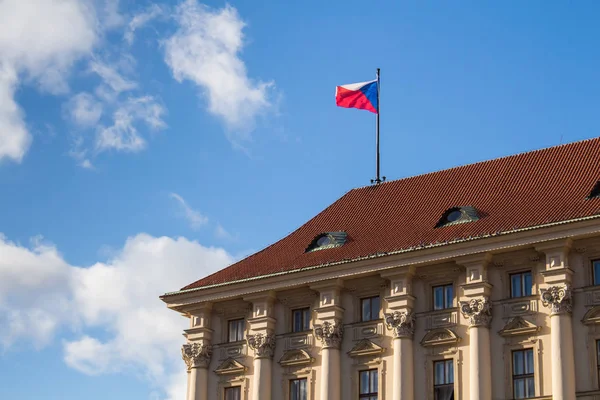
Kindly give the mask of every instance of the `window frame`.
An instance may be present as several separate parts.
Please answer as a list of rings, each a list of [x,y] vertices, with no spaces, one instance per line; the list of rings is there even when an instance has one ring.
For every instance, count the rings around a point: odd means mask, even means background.
[[[242,387],[240,386],[230,386],[228,387],[224,387],[223,392],[223,398],[224,400],[228,400],[227,394],[228,396],[228,391],[237,391],[238,396],[237,399],[241,400],[242,398]]]
[[[291,333],[298,333],[310,331],[311,313],[311,307],[303,307],[291,309]],[[296,331],[295,316],[295,312],[301,312],[301,329]]]
[[[531,296],[533,293],[533,270],[521,270],[523,271],[513,272],[509,273],[510,298],[514,299]],[[513,282],[513,277],[517,277],[515,276],[520,276],[519,283],[520,287],[519,288],[521,294],[517,296],[514,294],[513,287],[514,289]],[[529,294],[524,294],[526,293],[526,289],[525,276],[529,274],[531,281],[531,285],[529,288]]]
[[[454,282],[444,284],[436,285],[431,285],[432,295],[432,310],[435,311],[445,310],[449,309],[454,308],[454,301],[455,297],[454,288]],[[436,289],[442,288],[442,308],[436,308]],[[447,292],[446,293],[447,288],[451,288],[452,292],[450,303],[448,303]]]
[[[372,368],[370,369],[362,369],[358,371],[358,396],[359,400],[364,399],[370,400],[374,395],[378,400],[379,396],[379,368]],[[367,372],[368,376],[368,393],[362,393],[362,374]],[[373,373],[376,379],[376,392],[371,391],[374,389],[371,387],[372,383],[372,377]]]
[[[432,368],[433,378],[432,380],[433,384],[433,400],[437,399],[436,394],[436,389],[451,387],[454,395],[455,395],[455,374],[454,361],[453,357],[448,359],[434,360],[432,364]],[[441,364],[443,365],[443,369],[444,383],[436,384],[436,365]],[[447,381],[448,379],[448,365],[452,365],[452,382]]]
[[[512,393],[513,399],[521,399],[534,398],[536,397],[535,380],[535,354],[534,349],[530,347],[524,348],[511,350],[511,371]],[[515,374],[515,353],[523,353],[523,365],[522,367],[524,372],[521,374]],[[524,392],[525,397],[516,397],[516,388],[515,381],[523,380],[525,384],[525,394]],[[525,372],[527,363],[526,361],[528,352],[531,352],[532,372],[527,374],[526,370]],[[527,382],[528,379],[531,379],[533,383],[533,393],[528,393],[528,389]]]
[[[596,347],[596,357],[597,375],[597,383],[599,390],[600,388],[600,339],[596,339],[595,341]]]
[[[600,286],[600,259],[596,258],[591,260],[591,268],[592,286]],[[596,264],[597,262],[599,267],[598,270],[598,275],[596,272]]]
[[[229,319],[227,322],[227,341],[228,343],[232,343],[239,342],[244,340],[245,326],[246,322],[245,318],[237,318],[235,319]],[[231,340],[232,327],[232,323],[240,323],[238,322],[242,322],[241,330],[237,331],[240,325],[236,325],[236,338],[235,340]]]
[[[381,295],[373,295],[375,296],[363,297],[360,298],[360,322],[364,322],[375,321],[380,319],[381,307]],[[369,307],[369,311],[371,315],[369,319],[365,319],[363,302],[368,301],[370,302]],[[373,299],[377,299],[378,305],[376,312],[374,314],[373,305]]]
[[[302,377],[298,378],[288,379],[288,399],[292,400],[293,399],[294,399],[292,392],[292,386],[294,382],[298,382],[303,381],[304,383],[304,397],[299,397],[296,399],[301,400],[307,400],[308,398],[308,379],[306,377]],[[302,396],[302,393],[299,393],[299,396]],[[300,392],[301,390],[301,385],[299,388]]]

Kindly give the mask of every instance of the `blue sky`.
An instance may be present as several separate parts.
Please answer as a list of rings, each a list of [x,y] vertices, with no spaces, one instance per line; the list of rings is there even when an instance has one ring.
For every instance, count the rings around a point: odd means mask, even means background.
[[[500,2],[379,2],[370,5],[354,0],[321,2],[237,1],[30,0],[0,0],[0,233],[0,399],[79,399],[84,392],[88,399],[183,399],[184,366],[178,355],[186,320],[165,309],[157,296],[180,287],[281,238],[350,189],[368,184],[375,172],[374,114],[334,107],[334,86],[374,79],[375,69],[381,67],[381,112],[382,174],[394,179],[597,136],[600,131],[600,29],[597,2],[504,1]]]

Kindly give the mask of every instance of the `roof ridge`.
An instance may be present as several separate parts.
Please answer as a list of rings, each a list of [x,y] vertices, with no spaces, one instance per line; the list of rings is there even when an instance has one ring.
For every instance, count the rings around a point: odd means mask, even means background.
[[[500,157],[463,164],[447,168],[414,175],[404,177],[392,180],[382,182],[376,185],[366,185],[357,187],[350,190],[349,192],[361,190],[380,185],[389,184],[429,175],[435,174],[448,171],[456,170],[480,164],[484,164],[492,162],[521,156],[532,153],[541,152],[568,146],[576,145],[597,140],[600,140],[600,136],[567,143],[551,146],[525,151],[519,153],[501,156]]]

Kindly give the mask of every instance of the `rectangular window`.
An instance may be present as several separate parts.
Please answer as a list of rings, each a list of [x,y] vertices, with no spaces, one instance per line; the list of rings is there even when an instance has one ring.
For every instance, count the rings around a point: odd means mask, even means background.
[[[245,320],[243,319],[237,319],[235,320],[230,320],[228,324],[228,342],[234,342],[244,340]]]
[[[289,400],[307,400],[307,378],[297,379],[290,380],[289,391]]]
[[[434,361],[434,400],[454,400],[454,373],[453,360]]]
[[[512,363],[513,385],[513,395],[514,399],[522,399],[535,397],[534,370],[533,349],[525,349],[523,350],[517,350],[512,352]]]
[[[373,297],[365,298],[361,299],[361,321],[368,321],[375,320],[379,319],[380,303],[380,299],[378,295]]]
[[[365,370],[359,372],[359,399],[364,400],[378,400],[378,372],[376,368],[371,370]]]
[[[513,298],[515,298],[527,296],[531,296],[532,292],[532,274],[530,270],[525,272],[510,274],[511,296]]]
[[[239,386],[234,386],[236,387],[231,387],[225,388],[224,393],[224,400],[241,400],[241,387]]]
[[[438,310],[445,309],[453,307],[453,284],[444,285],[438,286],[433,287],[433,300],[434,310]]]
[[[600,387],[600,340],[598,340],[596,341],[597,359],[597,367],[598,383],[599,389]]]
[[[595,260],[592,262],[593,276],[593,285],[600,285],[600,260]]]
[[[301,332],[306,331],[310,329],[310,308],[305,308],[301,309],[297,309],[292,311],[292,332]]]

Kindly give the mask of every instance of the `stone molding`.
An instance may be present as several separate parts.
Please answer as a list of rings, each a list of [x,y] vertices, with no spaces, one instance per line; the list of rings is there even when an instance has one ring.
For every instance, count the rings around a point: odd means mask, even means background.
[[[464,317],[469,319],[470,327],[480,327],[480,326],[489,328],[492,318],[491,309],[492,307],[488,297],[484,297],[476,299],[472,299],[469,301],[460,301],[460,310]]]
[[[392,313],[385,313],[385,322],[388,329],[393,331],[394,338],[413,338],[414,334],[415,327],[414,326],[415,322],[415,318],[414,314],[410,308],[409,310],[401,312],[399,311],[395,311]]]
[[[551,315],[566,314],[572,314],[572,291],[568,283],[560,286],[552,286],[541,290],[542,304],[551,309]]]
[[[248,346],[253,349],[255,354],[255,358],[273,358],[276,343],[276,339],[274,334],[269,334],[255,333],[257,334],[248,335],[247,340]]]
[[[341,344],[343,337],[343,326],[340,320],[335,320],[333,323],[326,321],[319,325],[314,325],[314,334],[316,338],[322,342],[324,348],[331,348],[340,349]]]
[[[188,372],[193,368],[208,368],[211,359],[212,353],[212,346],[208,344],[195,342],[196,343],[192,343],[184,344],[181,349],[182,353],[182,357],[187,367]]]

